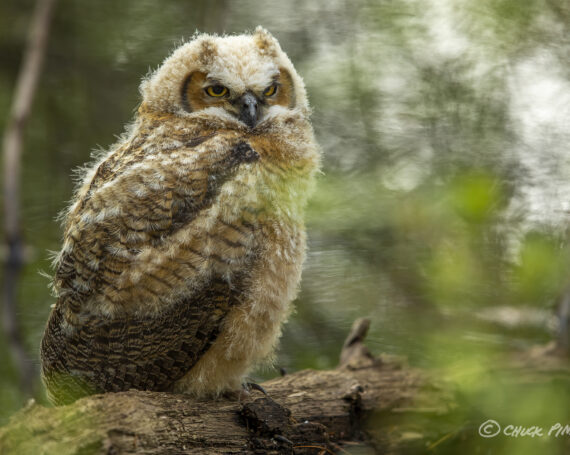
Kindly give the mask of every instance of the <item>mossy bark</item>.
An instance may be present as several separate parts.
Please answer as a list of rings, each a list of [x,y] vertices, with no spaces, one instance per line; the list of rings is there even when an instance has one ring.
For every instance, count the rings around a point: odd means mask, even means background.
[[[183,395],[140,391],[132,391],[91,396],[67,406],[48,408],[32,403],[15,415],[7,426],[0,430],[0,454],[158,454],[329,453],[348,451],[352,453],[393,453],[405,448],[424,447],[441,435],[433,434],[419,435],[409,431],[404,414],[419,413],[428,416],[445,415],[453,406],[453,398],[445,387],[436,385],[424,372],[407,367],[401,360],[384,356],[373,357],[362,343],[366,330],[366,320],[356,322],[344,346],[339,368],[328,371],[305,370],[268,381],[262,384],[268,395],[253,390],[247,397],[210,400],[195,400]]]

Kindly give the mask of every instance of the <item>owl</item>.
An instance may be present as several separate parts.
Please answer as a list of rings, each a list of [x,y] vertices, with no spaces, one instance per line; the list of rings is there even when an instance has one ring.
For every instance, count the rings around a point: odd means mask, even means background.
[[[118,142],[88,167],[64,218],[63,246],[55,259],[54,292],[56,296],[41,343],[41,370],[48,397],[54,404],[64,404],[93,393],[133,389],[180,392],[200,397],[238,390],[250,367],[270,358],[299,287],[306,246],[303,212],[320,164],[320,153],[310,122],[310,111],[303,82],[276,39],[260,26],[251,34],[224,36],[201,34],[175,50],[139,87],[143,98],[133,121]]]

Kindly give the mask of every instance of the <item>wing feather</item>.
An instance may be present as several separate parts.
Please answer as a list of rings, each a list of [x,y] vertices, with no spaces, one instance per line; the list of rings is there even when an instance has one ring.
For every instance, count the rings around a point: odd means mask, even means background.
[[[223,318],[231,306],[235,304],[239,286],[235,280],[231,286],[227,281],[218,278],[209,282],[188,300],[172,306],[157,318],[138,317],[126,314],[109,318],[90,317],[76,330],[70,333],[62,330],[64,318],[61,308],[56,308],[49,320],[45,335],[42,341],[43,375],[51,401],[57,404],[65,404],[85,395],[110,391],[122,391],[132,389],[167,391],[172,387],[173,383],[185,375],[211,345],[219,332]]]
[[[168,153],[149,155],[146,151],[122,148],[104,160],[79,192],[79,198],[67,217],[64,247],[56,265],[55,288],[59,298],[49,319],[41,346],[42,373],[52,400],[56,403],[66,403],[86,394],[130,389],[168,390],[174,382],[186,374],[215,340],[225,315],[236,300],[241,284],[236,277],[229,280],[211,272],[193,283],[197,268],[188,255],[179,259],[167,253],[170,239],[179,230],[190,226],[198,214],[212,205],[221,186],[235,171],[240,164],[258,159],[258,155],[246,143],[218,134],[194,139],[177,148],[169,147]],[[185,245],[189,252],[203,262],[207,255],[191,245]]]

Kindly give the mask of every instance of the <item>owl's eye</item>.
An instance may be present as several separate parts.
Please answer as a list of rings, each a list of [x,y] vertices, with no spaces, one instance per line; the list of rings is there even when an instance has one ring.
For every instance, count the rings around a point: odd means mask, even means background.
[[[221,85],[214,85],[206,88],[205,90],[208,95],[214,97],[221,97],[227,94],[229,90],[225,87]]]
[[[277,84],[272,84],[271,86],[267,87],[263,93],[264,96],[269,97],[275,94],[277,89]]]

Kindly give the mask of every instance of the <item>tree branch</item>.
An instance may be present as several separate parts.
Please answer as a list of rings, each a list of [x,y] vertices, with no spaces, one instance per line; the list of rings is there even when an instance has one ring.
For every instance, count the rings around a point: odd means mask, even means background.
[[[426,440],[415,438],[410,442],[402,416],[408,413],[420,414],[429,419],[450,409],[453,401],[448,392],[419,370],[405,367],[401,360],[386,357],[374,358],[362,344],[368,321],[360,320],[355,325],[345,344],[351,346],[352,354],[343,353],[344,364],[331,371],[306,370],[263,382],[267,397],[254,390],[244,399],[195,400],[183,395],[136,391],[112,393],[84,398],[67,407],[47,408],[33,403],[13,417],[9,425],[0,430],[1,455],[28,453],[61,454],[220,454],[224,453],[265,454],[323,454],[352,451],[357,444],[361,453],[370,453],[374,450],[390,451],[408,448],[414,444],[425,448]],[[400,424],[374,425],[379,415],[384,419],[394,415]]]

